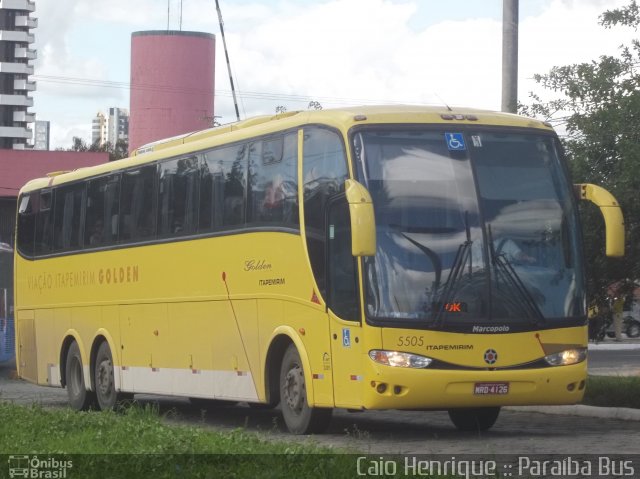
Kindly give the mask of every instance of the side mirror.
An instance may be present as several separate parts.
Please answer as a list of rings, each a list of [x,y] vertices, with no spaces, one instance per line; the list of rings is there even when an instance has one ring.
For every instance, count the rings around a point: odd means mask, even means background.
[[[352,237],[352,254],[357,257],[362,256],[374,256],[376,251],[376,233],[375,220],[372,199],[367,189],[361,184],[354,180],[348,179],[345,183],[345,193],[349,207]]]
[[[599,207],[604,219],[606,234],[606,255],[612,257],[620,257],[624,256],[625,244],[625,228],[623,215],[619,204],[613,195],[603,188],[593,184],[576,184],[574,187],[578,199],[590,201]]]

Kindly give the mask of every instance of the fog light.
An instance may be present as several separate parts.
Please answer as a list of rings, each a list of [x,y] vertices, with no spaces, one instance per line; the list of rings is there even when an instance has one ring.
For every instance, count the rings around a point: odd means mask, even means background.
[[[386,383],[381,383],[376,387],[376,391],[380,394],[386,393],[387,387]]]
[[[567,390],[570,392],[574,391],[576,387],[576,385],[575,383],[571,383],[567,385]]]

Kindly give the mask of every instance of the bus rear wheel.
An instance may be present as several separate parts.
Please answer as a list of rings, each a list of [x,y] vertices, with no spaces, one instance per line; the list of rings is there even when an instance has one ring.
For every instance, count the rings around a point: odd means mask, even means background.
[[[284,421],[289,431],[294,434],[304,434],[319,433],[325,431],[329,424],[333,409],[315,408],[308,406],[303,366],[299,354],[295,345],[291,344],[285,352],[281,366],[280,375],[280,389],[281,405]]]
[[[70,346],[67,353],[65,368],[66,387],[70,406],[76,410],[87,410],[95,405],[95,395],[92,391],[88,391],[85,384],[82,360],[78,344],[74,341]]]
[[[96,355],[94,374],[94,379],[96,395],[98,404],[101,410],[109,410],[114,409],[120,398],[116,390],[114,376],[114,370],[112,356],[108,343],[105,341],[101,343]]]
[[[458,430],[463,431],[485,431],[492,427],[495,423],[498,417],[500,411],[500,407],[485,407],[483,408],[474,408],[450,409],[448,413],[451,420]]]

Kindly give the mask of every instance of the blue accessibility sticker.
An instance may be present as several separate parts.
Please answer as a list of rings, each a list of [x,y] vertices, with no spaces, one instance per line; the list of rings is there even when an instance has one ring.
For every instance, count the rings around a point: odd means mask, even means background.
[[[461,133],[445,133],[445,137],[447,144],[448,149],[451,151],[462,151],[466,150],[466,147],[463,134]]]
[[[342,333],[342,341],[343,347],[350,347],[351,345],[350,334],[350,330],[347,328],[343,328]]]

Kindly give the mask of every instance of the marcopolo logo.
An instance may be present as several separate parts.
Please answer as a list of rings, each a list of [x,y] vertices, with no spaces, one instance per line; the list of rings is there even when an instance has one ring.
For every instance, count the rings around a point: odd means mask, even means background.
[[[73,465],[71,460],[66,460],[53,457],[39,458],[38,456],[16,455],[10,455],[8,459],[9,477],[14,478],[53,479],[64,479],[68,477],[68,469],[72,469]]]
[[[485,351],[484,356],[484,360],[487,364],[491,365],[495,364],[498,358],[498,353],[493,349],[489,349]]]

